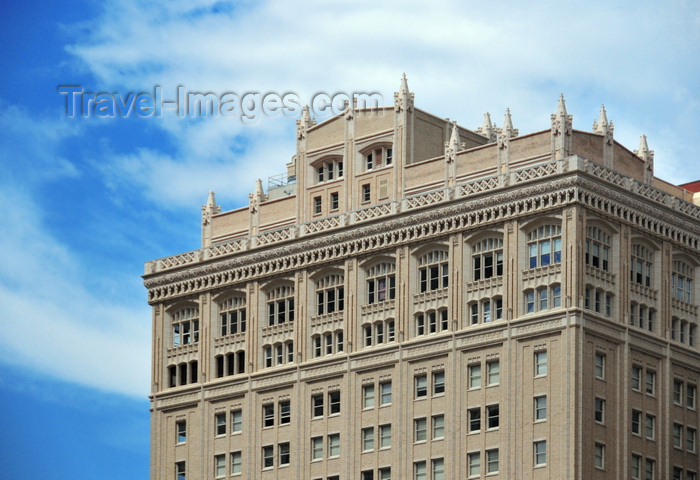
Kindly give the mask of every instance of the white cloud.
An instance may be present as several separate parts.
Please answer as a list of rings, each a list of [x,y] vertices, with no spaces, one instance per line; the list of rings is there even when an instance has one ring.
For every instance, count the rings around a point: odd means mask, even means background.
[[[147,394],[149,390],[148,375],[150,332],[148,306],[138,307],[113,303],[86,287],[88,273],[68,247],[54,240],[43,226],[43,219],[37,207],[26,194],[4,185],[0,193],[0,205],[22,205],[22,209],[0,209],[0,220],[5,232],[0,238],[0,323],[3,333],[0,339],[0,358],[6,362],[25,365],[65,380],[137,396]]]
[[[618,110],[610,109],[612,117],[629,122],[627,128],[651,135],[661,126],[691,134],[692,122],[678,123],[678,112],[695,121],[700,115],[697,106],[687,113],[688,92],[696,95],[700,38],[697,27],[700,9],[693,2],[677,2],[672,5],[639,2],[570,4],[552,1],[488,5],[483,2],[450,1],[385,3],[375,2],[283,2],[241,3],[208,1],[159,3],[122,0],[108,3],[87,39],[72,46],[70,50],[88,66],[101,83],[112,88],[146,88],[152,84],[177,85],[217,92],[292,91],[307,99],[316,91],[380,91],[389,104],[403,70],[407,71],[419,107],[475,128],[487,109],[498,122],[509,106],[522,133],[547,128],[560,91],[566,94],[577,128],[589,129],[601,103],[617,103]],[[221,162],[242,163],[251,157],[228,156],[226,145],[240,135],[250,137],[250,151],[256,151],[255,143],[269,141],[269,135],[251,135],[247,128],[232,122],[185,123],[171,130],[183,139],[182,152],[172,165],[174,178],[190,176],[199,160],[211,156],[207,149],[221,154]],[[282,168],[291,151],[256,167],[258,176],[273,174],[273,161]],[[657,158],[657,164],[679,165],[685,160],[673,153],[671,158]],[[672,166],[663,171],[700,175],[700,171]],[[263,127],[279,135],[278,127],[266,121]],[[675,174],[671,181],[687,180]],[[688,150],[700,145],[696,139]],[[675,152],[664,145],[664,152]]]

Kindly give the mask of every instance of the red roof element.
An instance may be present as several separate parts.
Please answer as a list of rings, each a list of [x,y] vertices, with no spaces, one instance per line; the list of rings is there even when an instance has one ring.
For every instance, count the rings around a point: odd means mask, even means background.
[[[698,181],[691,182],[684,184],[678,186],[691,192],[695,193],[700,192],[700,180],[696,180]]]

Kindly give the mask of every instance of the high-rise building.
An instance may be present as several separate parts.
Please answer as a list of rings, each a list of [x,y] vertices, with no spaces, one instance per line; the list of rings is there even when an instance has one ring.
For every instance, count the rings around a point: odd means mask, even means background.
[[[273,179],[266,192],[259,181],[246,206],[222,213],[212,193],[202,211],[202,248],[147,263],[144,279],[153,313],[151,476],[152,480],[253,479],[345,480],[564,479],[696,479],[699,471],[698,449],[700,364],[698,314],[700,252],[700,184],[676,186],[654,177],[653,156],[644,136],[635,152],[616,142],[603,108],[591,132],[574,130],[562,97],[547,129],[519,136],[508,112],[499,130],[487,116],[475,132],[416,108],[404,76],[392,107],[362,109],[350,103],[344,113],[316,125],[306,109],[297,124],[297,150],[284,175]]]

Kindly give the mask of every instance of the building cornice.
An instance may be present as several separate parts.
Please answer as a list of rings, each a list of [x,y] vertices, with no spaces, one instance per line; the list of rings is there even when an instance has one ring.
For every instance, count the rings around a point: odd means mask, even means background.
[[[237,240],[169,258],[178,260],[170,264],[163,258],[160,270],[173,270],[145,275],[145,285],[149,290],[149,304],[173,299],[276,275],[285,275],[300,269],[341,261],[348,256],[373,254],[413,243],[417,240],[437,239],[453,234],[564,208],[575,204],[582,205],[603,215],[697,253],[700,242],[700,220],[700,208],[577,156],[566,159],[532,166],[511,172],[505,187],[497,177],[490,177],[405,198],[400,201],[377,205],[358,211],[258,235],[251,247],[252,238]]]

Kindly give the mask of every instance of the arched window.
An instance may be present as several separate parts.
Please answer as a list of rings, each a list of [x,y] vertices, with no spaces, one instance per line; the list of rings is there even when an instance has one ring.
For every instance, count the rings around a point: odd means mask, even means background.
[[[246,307],[246,299],[242,296],[235,296],[219,302],[220,323],[220,327],[219,331],[221,336],[225,336],[231,334],[241,333],[246,331],[247,314]]]
[[[317,183],[328,181],[343,177],[343,161],[341,156],[336,158],[326,158],[315,165],[316,177]]]
[[[647,287],[651,287],[651,274],[653,255],[649,249],[642,245],[638,244],[634,244],[632,247],[632,252],[630,266],[630,281]]]
[[[584,308],[603,314],[608,317],[612,316],[612,312],[613,294],[605,291],[601,289],[597,289],[591,285],[586,285],[585,290],[585,301]]]
[[[430,310],[426,312],[420,312],[415,315],[416,336],[431,334],[448,330],[449,326],[448,314],[447,309],[442,309],[438,310]]]
[[[367,303],[370,304],[391,300],[395,298],[395,263],[391,262],[384,262],[372,266],[367,271]]]
[[[542,286],[535,289],[529,289],[524,292],[525,313],[532,313],[554,308],[558,308],[561,307],[561,286],[558,284],[554,284],[549,286]]]
[[[470,317],[470,324],[475,325],[481,323],[487,323],[492,321],[501,320],[503,317],[503,305],[502,298],[501,296],[470,303],[469,307]]]
[[[588,226],[586,230],[586,241],[585,264],[606,271],[610,271],[610,265],[609,261],[611,245],[611,239],[610,235],[601,229],[595,226]]]
[[[269,291],[267,294],[268,326],[294,321],[294,286],[280,286]]]
[[[172,316],[172,335],[173,347],[199,342],[199,311],[197,307],[185,307],[175,312]]]
[[[393,153],[391,145],[379,145],[364,151],[364,167],[366,171],[368,171],[385,166],[391,165],[393,162]]]
[[[446,250],[433,250],[419,257],[419,287],[421,292],[431,291],[448,287],[449,274],[448,253]]]
[[[535,268],[561,262],[562,243],[561,236],[561,225],[547,224],[539,227],[529,232],[528,237],[529,268]]]
[[[323,334],[319,334],[312,336],[313,356],[315,358],[327,355],[343,352],[344,348],[344,338],[342,329],[334,332],[327,332]]]
[[[267,345],[263,347],[264,363],[264,367],[271,367],[275,365],[281,365],[294,362],[294,349],[292,340],[282,342],[278,342],[272,345]]]
[[[381,320],[362,325],[363,343],[366,348],[374,345],[380,345],[386,343],[395,341],[395,323],[394,319],[389,319],[385,320]]]
[[[672,297],[685,302],[690,303],[692,302],[692,292],[694,277],[694,269],[688,264],[680,260],[673,260],[671,292]]]
[[[332,274],[319,279],[316,283],[317,307],[317,314],[321,315],[325,313],[331,313],[344,310],[344,276],[337,274]]]
[[[473,280],[475,281],[503,275],[503,242],[502,238],[491,237],[483,240],[473,245],[472,250]]]

